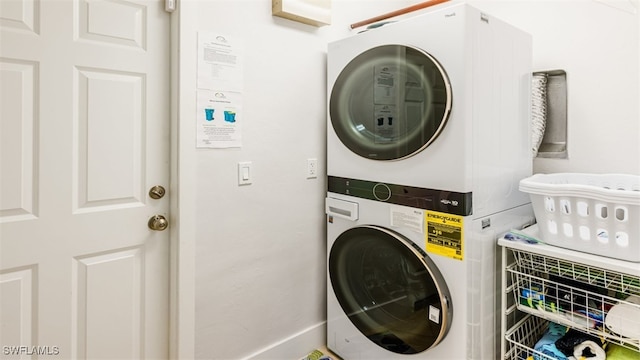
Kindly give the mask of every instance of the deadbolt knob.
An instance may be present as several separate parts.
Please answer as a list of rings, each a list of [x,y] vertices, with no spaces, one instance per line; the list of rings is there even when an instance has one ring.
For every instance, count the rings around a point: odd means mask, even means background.
[[[155,185],[157,186],[153,186],[149,191],[149,196],[153,199],[161,199],[165,194],[166,193],[165,188],[159,185]]]

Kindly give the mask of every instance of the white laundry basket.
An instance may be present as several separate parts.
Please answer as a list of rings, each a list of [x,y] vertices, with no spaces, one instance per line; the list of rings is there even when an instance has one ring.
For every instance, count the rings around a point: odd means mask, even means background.
[[[640,262],[640,176],[623,174],[556,173],[554,174],[537,174],[520,181],[519,190],[530,194],[532,204],[542,237],[543,242],[556,246],[633,262]]]

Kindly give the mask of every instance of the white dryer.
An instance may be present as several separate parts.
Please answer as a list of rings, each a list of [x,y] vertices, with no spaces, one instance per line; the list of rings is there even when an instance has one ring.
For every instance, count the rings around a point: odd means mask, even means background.
[[[446,213],[408,207],[385,202],[332,193],[328,193],[326,201],[328,249],[327,346],[344,360],[449,359],[497,359],[499,340],[497,288],[496,239],[508,230],[532,223],[534,216],[530,205],[524,205],[478,219]],[[376,183],[370,183],[370,192]]]
[[[452,2],[434,6],[430,11],[357,34],[329,44],[327,77],[328,93],[327,166],[330,192],[350,179],[373,181],[393,186],[422,189],[445,190],[464,198],[468,207],[472,202],[474,215],[482,216],[529,202],[527,195],[518,192],[518,181],[531,175],[530,130],[530,83],[532,67],[532,43],[530,35],[465,3]]]

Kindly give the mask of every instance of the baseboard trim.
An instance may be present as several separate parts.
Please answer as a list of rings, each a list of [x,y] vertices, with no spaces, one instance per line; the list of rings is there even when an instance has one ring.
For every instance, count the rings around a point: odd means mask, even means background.
[[[326,321],[320,323],[307,328],[280,341],[264,348],[250,355],[242,360],[264,360],[301,359],[315,349],[326,345]]]

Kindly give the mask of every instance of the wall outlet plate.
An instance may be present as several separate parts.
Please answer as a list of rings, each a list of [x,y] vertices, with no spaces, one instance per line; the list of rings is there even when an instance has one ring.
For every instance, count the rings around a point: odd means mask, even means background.
[[[318,163],[317,159],[313,158],[309,158],[308,160],[307,158],[307,171],[306,175],[307,179],[316,178],[317,178],[318,172]]]

